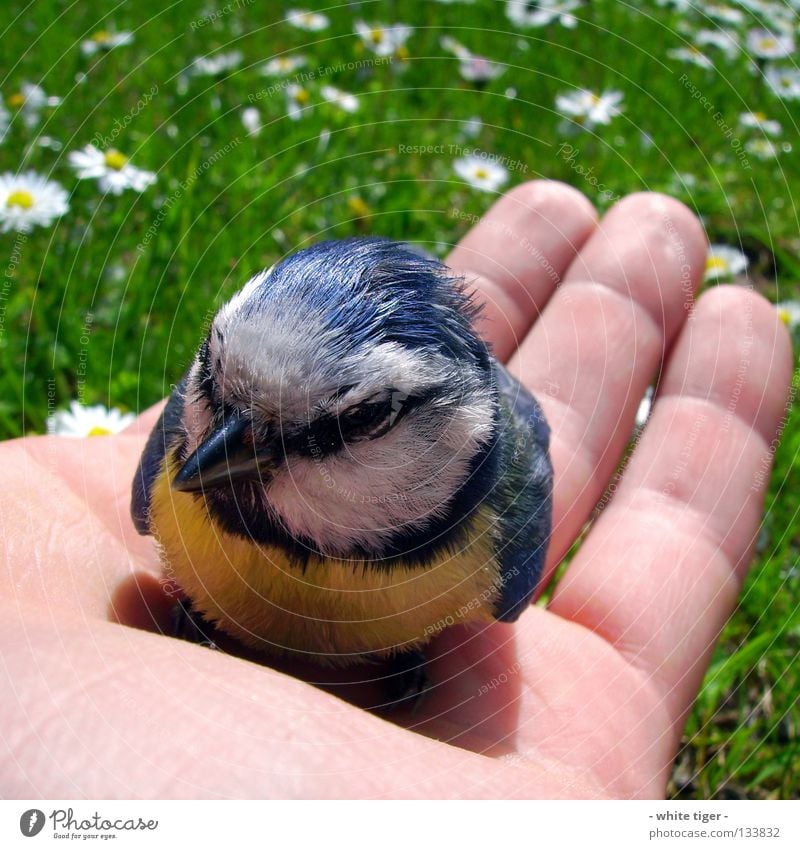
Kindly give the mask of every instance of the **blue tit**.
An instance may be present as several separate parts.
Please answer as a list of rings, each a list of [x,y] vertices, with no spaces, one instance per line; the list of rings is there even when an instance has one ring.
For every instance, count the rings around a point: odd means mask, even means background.
[[[321,243],[295,253],[253,278],[217,313],[186,374],[175,389],[146,444],[133,484],[132,515],[138,532],[155,536],[166,572],[190,601],[193,615],[251,647],[337,666],[388,658],[408,678],[401,686],[422,689],[424,646],[443,629],[468,622],[515,621],[530,602],[542,574],[551,527],[552,481],[548,426],[536,400],[496,361],[472,327],[478,311],[462,280],[441,263],[385,238],[357,238]]]

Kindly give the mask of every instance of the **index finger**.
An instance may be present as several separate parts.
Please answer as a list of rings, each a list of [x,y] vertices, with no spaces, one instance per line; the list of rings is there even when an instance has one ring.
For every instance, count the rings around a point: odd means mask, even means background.
[[[517,186],[500,198],[463,238],[447,258],[448,265],[466,278],[484,308],[477,328],[499,360],[505,361],[514,351],[544,307],[567,269],[596,226],[596,212],[586,197],[569,185],[555,181],[537,180]]]

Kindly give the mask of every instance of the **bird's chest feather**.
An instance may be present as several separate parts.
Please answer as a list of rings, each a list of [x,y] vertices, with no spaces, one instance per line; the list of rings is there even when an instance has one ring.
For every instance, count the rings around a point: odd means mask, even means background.
[[[494,516],[485,505],[474,512],[467,534],[453,548],[445,547],[425,565],[377,567],[362,560],[345,560],[311,556],[301,567],[280,546],[262,545],[224,531],[210,516],[203,498],[172,490],[169,484],[175,469],[169,460],[153,487],[151,510],[152,529],[161,549],[165,572],[181,586],[197,610],[223,630],[247,644],[270,652],[304,652],[337,665],[357,662],[364,653],[385,654],[422,645],[446,627],[472,621],[492,621],[492,607],[498,593],[499,570],[495,559]]]

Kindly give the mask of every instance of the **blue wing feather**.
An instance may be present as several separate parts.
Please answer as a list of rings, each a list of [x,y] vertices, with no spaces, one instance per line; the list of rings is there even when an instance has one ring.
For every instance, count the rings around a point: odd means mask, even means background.
[[[182,422],[184,395],[188,375],[188,371],[174,390],[146,443],[132,484],[131,514],[135,528],[142,535],[150,535],[149,511],[152,486],[161,468],[166,454],[183,435]]]
[[[552,468],[549,456],[549,427],[537,401],[501,364],[494,362],[493,368],[501,414],[503,450],[501,478],[498,484],[500,518],[503,540],[498,552],[501,568],[501,593],[495,605],[495,618],[505,622],[515,621],[529,604],[542,575],[551,530],[552,496]]]

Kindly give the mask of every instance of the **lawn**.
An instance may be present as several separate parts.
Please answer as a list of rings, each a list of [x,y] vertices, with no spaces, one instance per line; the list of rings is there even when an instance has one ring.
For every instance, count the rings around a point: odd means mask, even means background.
[[[565,180],[583,191],[602,209],[632,190],[659,190],[679,197],[702,217],[710,240],[744,253],[747,271],[723,264],[708,285],[752,285],[775,303],[800,299],[800,241],[794,197],[800,195],[799,79],[794,75],[794,17],[783,3],[667,4],[596,1],[575,7],[574,19],[525,26],[510,19],[505,1],[306,4],[329,18],[326,29],[304,29],[284,21],[280,5],[253,0],[113,3],[9,0],[5,5],[0,88],[9,126],[0,149],[0,172],[36,171],[65,187],[70,209],[50,224],[2,233],[4,267],[0,292],[0,436],[44,432],[49,417],[72,400],[138,412],[165,395],[182,374],[214,309],[256,272],[297,247],[324,238],[374,233],[413,241],[442,257],[494,197],[465,180],[453,165],[472,149],[500,164],[499,190],[536,177]],[[725,629],[687,728],[669,792],[687,798],[797,796],[800,785],[800,572],[798,568],[800,416],[791,408],[777,453],[756,560],[735,614]],[[154,178],[118,194],[100,192],[96,178],[80,179],[69,155],[91,144],[105,152],[115,149]],[[616,108],[569,125],[556,99],[580,88],[623,94]],[[358,19],[413,26],[406,40],[385,56],[377,55],[396,30],[368,44],[353,31]],[[484,84],[462,78],[463,48],[508,66]],[[17,95],[31,82],[62,102],[38,105]],[[300,54],[305,66],[264,75],[265,62]],[[324,85],[355,94],[358,103],[325,101]]]

